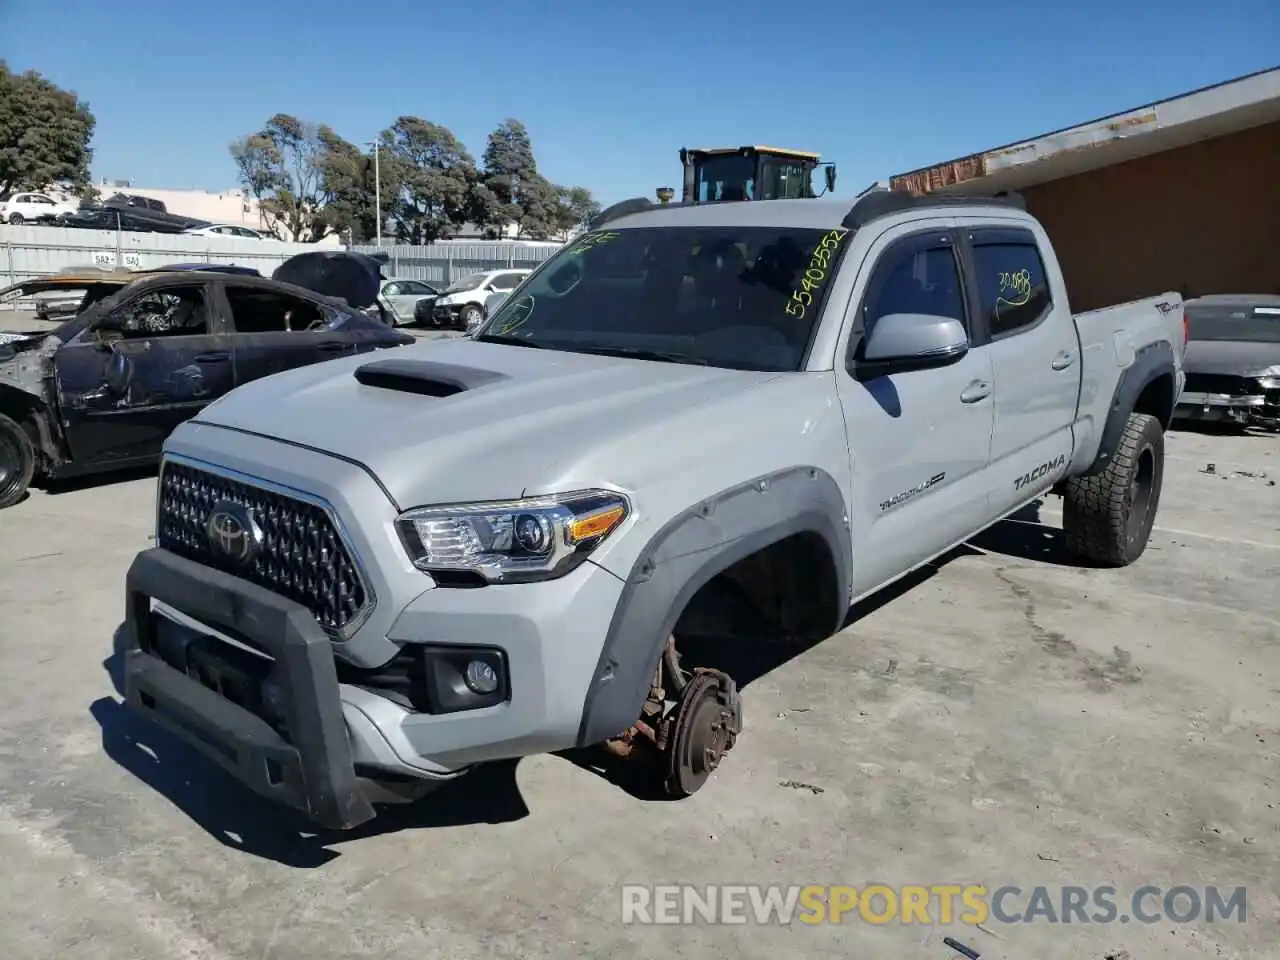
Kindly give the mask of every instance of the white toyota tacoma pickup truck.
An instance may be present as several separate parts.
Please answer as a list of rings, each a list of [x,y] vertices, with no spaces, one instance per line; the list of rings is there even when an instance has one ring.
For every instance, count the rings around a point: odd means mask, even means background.
[[[872,193],[852,204],[822,199],[658,206],[636,199],[603,211],[590,231],[529,275],[473,338],[421,344],[277,374],[233,390],[169,436],[158,482],[155,546],[138,555],[127,576],[126,700],[259,791],[329,827],[348,828],[374,817],[374,802],[408,800],[487,761],[598,744],[655,766],[655,779],[676,796],[698,790],[742,731],[741,700],[733,677],[696,661],[686,638],[722,635],[737,643],[811,641],[838,631],[851,605],[1041,496],[1062,494],[1067,542],[1082,556],[1103,565],[1128,565],[1144,552],[1161,492],[1165,430],[1182,387],[1186,326],[1177,293],[1074,316],[1049,236],[1015,199],[967,201]]]

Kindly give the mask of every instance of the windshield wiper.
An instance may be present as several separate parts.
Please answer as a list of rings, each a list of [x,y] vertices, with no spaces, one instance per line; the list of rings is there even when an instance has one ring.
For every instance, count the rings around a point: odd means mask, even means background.
[[[640,348],[618,347],[604,347],[575,345],[569,349],[586,353],[635,359],[661,361],[702,365],[710,365],[708,360],[692,355],[675,352],[658,351]]]
[[[484,342],[504,344],[535,348],[544,348],[544,344],[511,335],[493,334],[483,334],[475,337],[474,340],[478,342]]]

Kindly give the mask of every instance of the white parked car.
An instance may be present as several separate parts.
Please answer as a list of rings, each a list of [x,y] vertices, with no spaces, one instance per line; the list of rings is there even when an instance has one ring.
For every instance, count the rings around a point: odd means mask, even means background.
[[[211,224],[206,226],[187,229],[181,232],[188,235],[211,236],[223,236],[248,239],[275,240],[276,238],[269,235],[243,226],[231,224]]]
[[[438,326],[462,327],[467,330],[474,330],[483,320],[486,315],[485,301],[495,292],[509,293],[532,272],[527,269],[500,269],[469,274],[460,278],[448,286],[436,300],[433,310],[433,318]]]
[[[76,212],[79,208],[79,201],[57,201],[44,193],[27,192],[14,194],[6,200],[0,202],[0,222],[19,225],[25,222],[37,222],[51,220],[62,214]]]

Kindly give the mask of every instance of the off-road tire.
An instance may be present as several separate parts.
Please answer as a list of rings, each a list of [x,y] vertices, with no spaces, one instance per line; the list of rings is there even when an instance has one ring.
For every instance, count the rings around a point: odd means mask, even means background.
[[[21,501],[26,492],[34,475],[35,457],[34,450],[29,437],[20,425],[8,417],[0,413],[0,510]]]
[[[1131,413],[1127,421],[1119,443],[1108,467],[1094,475],[1071,478],[1065,485],[1063,514],[1066,545],[1072,553],[1100,565],[1119,567],[1134,563],[1145,551],[1157,511],[1162,487],[1164,458],[1164,433],[1159,420],[1147,414]]]

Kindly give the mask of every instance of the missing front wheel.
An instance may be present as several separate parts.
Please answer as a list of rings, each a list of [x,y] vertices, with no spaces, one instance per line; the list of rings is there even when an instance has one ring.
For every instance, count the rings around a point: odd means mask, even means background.
[[[724,756],[733,746],[742,728],[741,701],[735,681],[722,671],[705,668],[683,669],[672,636],[667,641],[640,718],[634,726],[605,745],[616,756],[647,760],[653,764],[664,794],[674,797],[687,797],[697,791],[718,767]]]

